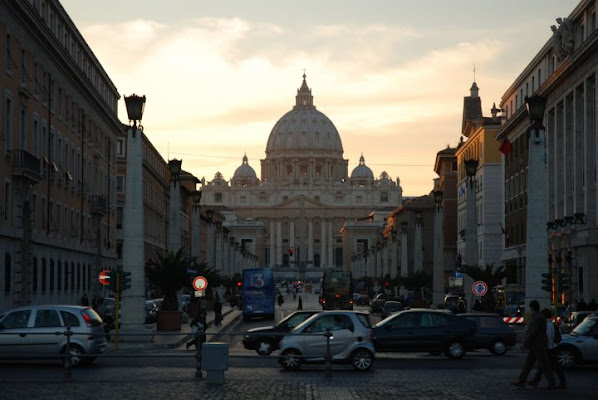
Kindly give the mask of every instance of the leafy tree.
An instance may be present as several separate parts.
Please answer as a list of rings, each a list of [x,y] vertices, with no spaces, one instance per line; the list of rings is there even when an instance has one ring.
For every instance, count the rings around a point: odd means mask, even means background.
[[[416,298],[422,301],[423,297],[423,290],[426,288],[430,288],[432,283],[432,275],[429,274],[422,270],[408,272],[408,276],[401,277],[400,280],[405,287],[410,291],[413,291]]]
[[[175,252],[169,251],[165,253],[156,253],[145,270],[148,278],[161,292],[164,298],[161,309],[165,311],[177,311],[178,307],[177,292],[187,286],[189,281],[187,270],[192,265],[192,260],[185,254],[182,248]]]

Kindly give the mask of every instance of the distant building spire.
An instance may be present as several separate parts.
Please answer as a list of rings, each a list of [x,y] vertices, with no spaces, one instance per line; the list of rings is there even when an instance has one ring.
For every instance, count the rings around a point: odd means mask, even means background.
[[[306,75],[304,70],[303,77],[303,81],[301,87],[297,91],[295,108],[313,108],[313,97],[311,93],[311,89],[307,86],[306,79]]]

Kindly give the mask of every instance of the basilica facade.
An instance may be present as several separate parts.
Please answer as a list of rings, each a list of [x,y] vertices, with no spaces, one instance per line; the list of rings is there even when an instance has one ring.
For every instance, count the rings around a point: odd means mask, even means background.
[[[402,204],[402,190],[399,179],[393,180],[384,171],[376,178],[362,156],[349,176],[349,161],[343,157],[343,146],[338,130],[330,119],[315,107],[312,93],[303,74],[303,82],[297,92],[294,106],[275,123],[267,142],[264,159],[260,160],[261,173],[259,178],[246,155],[230,181],[224,180],[221,173],[217,173],[212,181],[205,183],[202,189],[202,207],[217,209],[226,219],[223,224],[231,244],[235,243],[258,258],[258,265],[290,271],[298,268],[304,271],[317,271],[324,268],[348,266],[351,261],[342,256],[359,252],[359,246],[369,246],[368,240],[352,236],[351,243],[344,243],[342,228],[347,221],[369,218],[372,222],[372,228],[379,232],[387,214]]]

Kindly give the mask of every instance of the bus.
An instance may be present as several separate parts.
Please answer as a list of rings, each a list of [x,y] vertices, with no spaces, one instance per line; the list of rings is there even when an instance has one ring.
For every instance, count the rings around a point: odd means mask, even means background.
[[[321,291],[319,300],[323,310],[340,309],[349,310],[353,310],[353,297],[354,287],[351,272],[347,272],[342,270],[325,271],[322,280]]]
[[[242,304],[243,318],[246,320],[256,317],[261,317],[269,319],[274,319],[275,313],[275,285],[272,270],[267,268],[259,268],[255,269],[243,269],[242,294]]]
[[[495,307],[497,311],[502,313],[505,316],[515,316],[518,309],[524,310],[525,304],[525,289],[523,286],[514,284],[510,284],[502,286],[496,286],[493,291],[493,294],[495,302]]]

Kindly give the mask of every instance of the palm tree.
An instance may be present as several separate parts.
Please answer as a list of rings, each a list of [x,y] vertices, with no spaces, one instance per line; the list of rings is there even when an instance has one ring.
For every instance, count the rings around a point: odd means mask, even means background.
[[[156,286],[160,289],[164,298],[161,309],[165,311],[177,311],[178,307],[177,292],[186,287],[189,283],[189,278],[187,270],[192,264],[192,259],[185,254],[183,247],[176,252],[157,253],[146,269],[147,278]]]
[[[413,271],[409,272],[407,276],[401,277],[400,280],[405,287],[410,291],[414,291],[415,297],[419,300],[423,300],[423,292],[425,288],[429,288],[432,282],[432,276],[424,271],[420,270],[418,271]]]
[[[495,300],[493,294],[493,290],[496,286],[501,285],[506,276],[506,272],[502,265],[495,268],[493,262],[492,264],[488,264],[483,268],[477,265],[463,265],[461,270],[475,281],[482,281],[486,283],[488,287],[488,291],[486,295],[483,296],[481,301],[483,308],[489,311],[493,311],[495,307]]]

